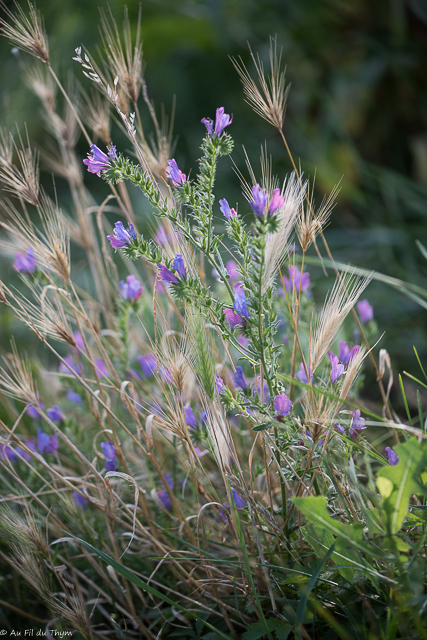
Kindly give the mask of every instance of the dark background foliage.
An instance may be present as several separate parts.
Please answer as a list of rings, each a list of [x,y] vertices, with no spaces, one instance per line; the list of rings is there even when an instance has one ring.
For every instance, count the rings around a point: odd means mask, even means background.
[[[274,159],[274,171],[281,179],[292,167],[278,134],[245,104],[241,84],[228,56],[241,57],[251,68],[247,42],[268,63],[269,36],[277,36],[292,85],[284,130],[293,154],[307,176],[315,175],[318,201],[342,178],[341,189],[327,234],[335,258],[424,286],[427,266],[416,246],[416,238],[426,243],[427,147],[427,99],[425,73],[427,46],[427,2],[423,0],[300,0],[202,0],[145,0],[141,6],[146,78],[151,98],[171,113],[172,97],[176,96],[175,130],[178,134],[175,156],[184,172],[195,167],[203,127],[199,120],[204,116],[214,116],[215,108],[222,105],[235,116],[231,132],[237,142],[233,158],[240,167],[244,166],[243,142],[256,170],[261,146],[265,140]],[[71,68],[87,89],[89,84],[71,58],[80,43],[94,53],[101,44],[98,7],[108,8],[106,3],[84,0],[68,0],[66,4],[40,0],[37,5],[44,17],[50,42],[53,65],[64,79]],[[388,349],[395,369],[416,372],[413,344],[426,356],[425,310],[410,299],[383,284],[373,283],[367,291],[380,329],[387,332],[380,345]],[[4,38],[0,43],[0,91],[3,125],[27,124],[36,145],[44,142],[37,101],[24,85],[20,73],[22,56],[14,54]],[[242,201],[238,179],[227,163],[218,175],[221,194],[231,202]],[[121,26],[124,3],[114,0],[109,3],[113,15]],[[127,3],[134,31],[137,23],[138,3],[132,0]],[[88,149],[80,140],[82,159]],[[103,187],[93,179],[94,190]]]

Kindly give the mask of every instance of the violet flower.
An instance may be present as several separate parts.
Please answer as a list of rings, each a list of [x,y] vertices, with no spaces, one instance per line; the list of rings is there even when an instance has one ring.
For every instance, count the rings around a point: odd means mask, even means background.
[[[5,460],[10,460],[8,461],[13,462],[17,459],[17,455],[14,449],[12,449],[9,445],[1,444],[0,445],[0,459]]]
[[[76,404],[81,404],[82,402],[82,397],[72,389],[69,389],[66,395],[67,399]]]
[[[367,299],[366,299],[359,301],[357,304],[357,308],[360,315],[360,318],[363,323],[365,323],[373,319],[373,308],[370,304]]]
[[[41,417],[39,412],[38,412],[36,407],[28,403],[27,404],[27,414],[32,418],[37,420]],[[37,407],[42,410],[44,409],[44,404],[40,401],[38,401],[38,403]]]
[[[77,331],[73,333],[73,337],[76,344],[76,347],[82,351],[85,351],[85,346],[84,342],[83,337],[80,331]]]
[[[246,507],[247,505],[246,501],[240,496],[234,488],[231,488],[231,492],[236,508],[239,509]]]
[[[53,407],[46,410],[46,414],[52,421],[60,423],[64,420],[64,416],[60,409],[58,405],[53,405]]]
[[[229,275],[231,280],[238,280],[240,277],[240,275],[237,264],[234,260],[231,260],[226,263],[226,267],[228,275]]]
[[[178,254],[175,258],[173,262],[173,266],[176,272],[177,272],[181,279],[185,279],[186,275],[186,270],[183,259],[182,254]]]
[[[103,359],[97,358],[99,359],[95,359],[95,367],[97,371],[97,374],[107,378],[109,377],[109,372],[107,367]]]
[[[285,201],[284,197],[280,193],[280,189],[275,189],[270,200],[267,190],[262,188],[258,183],[252,187],[252,194],[253,200],[248,202],[249,204],[257,216],[261,218],[274,213],[281,207],[284,205]]]
[[[116,158],[116,148],[114,145],[110,147],[109,154],[107,155],[99,149],[96,145],[92,144],[91,147],[91,153],[89,153],[87,159],[83,160],[83,163],[88,166],[88,171],[98,175],[99,177],[102,170],[108,169],[111,165],[111,160]]]
[[[206,127],[209,136],[217,137],[221,136],[225,128],[231,124],[233,117],[225,113],[224,106],[216,109],[215,128],[213,122],[210,118],[203,118],[201,121]]]
[[[385,451],[388,461],[390,465],[394,466],[398,463],[399,459],[399,457],[395,451],[391,448],[386,446]]]
[[[247,304],[247,300],[244,291],[239,291],[235,293],[235,300],[233,306],[236,313],[245,318],[248,319],[250,318],[250,313]]]
[[[143,292],[143,287],[139,280],[132,274],[131,274],[126,277],[126,282],[122,281],[119,282],[120,287],[122,295],[125,300],[135,301],[139,299]]]
[[[223,214],[225,218],[229,220],[233,217],[237,217],[237,213],[235,209],[230,207],[226,199],[223,199],[219,200],[220,210]]]
[[[184,411],[186,423],[189,426],[193,428],[197,428],[198,426],[197,420],[192,409],[190,404],[189,404],[185,406],[184,407]]]
[[[284,392],[279,395],[276,395],[274,399],[274,409],[280,416],[284,416],[288,415],[291,409],[292,403],[286,394]]]
[[[224,312],[225,320],[230,324],[230,328],[233,329],[238,325],[244,323],[244,319],[233,311],[232,309],[225,309]]]
[[[78,493],[76,492],[72,492],[71,496],[76,506],[83,509],[87,506],[88,502],[85,498]]]
[[[345,429],[342,425],[338,424],[335,424],[334,427],[339,433],[344,434],[345,434]]]
[[[300,371],[296,373],[296,378],[302,382],[308,384],[308,381],[306,371],[303,363],[300,363]]]
[[[117,471],[117,456],[115,447],[111,441],[101,442],[100,446],[106,459],[105,466],[105,470],[110,471]]]
[[[166,170],[166,176],[171,179],[172,183],[176,186],[179,186],[184,184],[186,180],[186,175],[182,172],[179,169],[175,159],[168,160],[169,167]]]
[[[40,427],[37,432],[37,449],[40,454],[48,455],[49,454],[58,451],[59,446],[58,437],[58,433],[51,436],[43,432]]]
[[[350,427],[350,434],[353,439],[356,439],[362,430],[366,429],[365,423],[365,419],[361,417],[361,411],[358,409],[352,412],[352,419]]]
[[[241,388],[244,391],[247,387],[248,386],[243,374],[243,370],[241,366],[236,366],[236,370],[234,373],[234,380],[235,384]]]
[[[157,494],[163,506],[166,510],[171,510],[172,508],[172,504],[169,496],[166,490],[158,490]],[[174,486],[173,478],[172,478],[171,474],[167,473],[166,475],[165,473],[165,479],[170,488],[173,490]]]
[[[339,364],[339,360],[337,356],[336,356],[332,354],[330,355],[331,373],[331,381],[335,383],[341,375],[346,374],[345,369],[343,364]]]
[[[128,225],[128,230],[125,229],[123,223],[119,221],[115,223],[113,235],[108,235],[107,237],[112,247],[116,250],[123,247],[130,246],[135,239],[136,241],[136,233],[133,224],[129,222]]]
[[[168,368],[164,366],[160,366],[160,374],[162,381],[168,384],[173,384],[173,378],[172,374]]]
[[[150,353],[146,353],[148,354],[142,355],[137,358],[144,375],[149,378],[152,377],[157,369],[157,361],[154,355]]]
[[[18,271],[27,275],[31,274],[36,270],[37,266],[35,255],[32,247],[28,247],[25,253],[17,252],[15,256],[15,261],[12,266]]]
[[[304,272],[301,279],[301,272],[296,266],[292,265],[288,265],[289,279],[285,276],[282,278],[286,291],[291,292],[294,286],[298,293],[301,287],[301,292],[305,292],[310,286],[310,275],[308,272]]]
[[[73,371],[77,374],[79,375],[80,371],[78,366],[75,362],[72,355],[69,355],[64,358],[64,362],[62,362],[59,366],[59,370],[61,373],[65,373],[69,374],[71,369]],[[70,368],[70,369],[66,365],[68,364]]]
[[[175,283],[179,282],[179,280],[177,276],[172,272],[164,265],[160,264],[156,265],[159,267],[160,271],[158,275],[159,280],[171,283]]]
[[[219,394],[226,393],[226,387],[223,380],[220,376],[216,375],[215,376],[215,381],[216,389]]]

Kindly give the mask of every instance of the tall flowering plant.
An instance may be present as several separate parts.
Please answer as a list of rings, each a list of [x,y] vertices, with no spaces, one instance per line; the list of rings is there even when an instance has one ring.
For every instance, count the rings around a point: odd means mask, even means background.
[[[29,602],[24,582],[36,592],[37,606],[30,614],[33,620],[51,619],[89,639],[114,634],[120,637],[270,638],[348,637],[350,627],[357,638],[413,636],[424,629],[423,571],[424,517],[426,451],[421,399],[419,416],[413,418],[405,395],[408,425],[390,407],[392,363],[384,347],[377,362],[369,341],[377,337],[373,302],[362,296],[372,276],[336,267],[323,232],[330,215],[334,192],[318,209],[298,168],[279,182],[265,158],[260,178],[242,179],[242,198],[233,206],[216,185],[218,163],[228,163],[233,150],[233,117],[223,105],[197,123],[202,137],[198,171],[178,165],[158,121],[143,78],[140,32],[132,46],[130,23],[125,20],[123,49],[116,26],[103,21],[109,71],[106,75],[79,46],[74,58],[101,93],[86,109],[67,95],[54,71],[44,30],[33,7],[28,18],[19,11],[1,22],[4,36],[45,63],[47,77],[38,74],[32,83],[50,120],[59,155],[53,164],[69,186],[75,209],[67,217],[38,181],[38,168],[32,149],[21,149],[15,166],[6,139],[0,139],[0,178],[17,201],[7,206],[2,224],[5,251],[15,255],[11,271],[20,289],[0,280],[0,300],[9,316],[21,320],[49,354],[45,361],[25,359],[14,342],[0,374],[2,400],[0,430],[0,599],[3,608],[13,590],[12,614],[26,611]],[[287,88],[273,42],[270,79],[265,77],[261,61],[254,57],[257,81],[236,61],[249,103],[274,127],[288,147],[283,130]],[[321,304],[306,265],[317,259],[309,252],[320,235],[335,278],[328,296]],[[367,408],[361,399],[362,369],[368,357],[377,379],[382,406]],[[142,221],[133,209],[126,187],[136,186],[151,205],[153,237],[141,235]],[[110,106],[114,108],[133,150],[132,156],[111,142]],[[86,171],[105,182],[105,198],[95,207],[85,185]],[[70,118],[86,139],[90,150],[86,159],[79,157],[66,123]],[[150,145],[139,111],[141,89],[152,121],[157,143]],[[68,120],[56,111],[52,82],[67,96]],[[88,131],[89,125],[101,138],[95,146]],[[391,379],[387,392],[382,383],[387,369]],[[81,277],[82,254],[86,261],[86,279]]]

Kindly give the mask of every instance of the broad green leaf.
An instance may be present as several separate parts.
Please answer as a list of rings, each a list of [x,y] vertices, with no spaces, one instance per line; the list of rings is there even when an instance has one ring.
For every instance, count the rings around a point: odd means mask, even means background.
[[[288,636],[292,629],[292,626],[282,621],[275,619],[266,619],[265,624],[261,621],[255,623],[249,626],[246,632],[243,633],[242,640],[260,640],[266,636],[266,625],[269,632],[275,632],[276,640],[287,640]]]
[[[423,446],[418,441],[417,437],[412,437],[404,443],[395,446],[395,450],[399,457],[399,462],[394,466],[387,465],[380,469],[378,473],[377,485],[382,496],[382,508],[390,535],[396,534],[401,528],[408,509],[410,497],[414,494],[423,494],[425,490],[421,483],[420,473],[427,466],[427,457]],[[384,479],[393,485],[392,491],[389,493],[389,484],[385,495],[380,491],[385,489]]]
[[[328,530],[316,528],[313,524],[306,524],[301,530],[304,538],[312,548],[319,558],[323,558],[327,552],[336,542],[332,534]],[[354,564],[356,569],[359,569],[361,564],[359,553],[346,549],[344,553],[334,551],[330,557],[337,565],[344,564],[349,565]],[[339,567],[339,572],[351,585],[354,580],[354,574],[355,570],[347,567]]]
[[[353,548],[373,556],[379,555],[376,551],[362,540],[363,524],[344,524],[330,516],[327,512],[327,499],[320,496],[311,496],[304,498],[293,498],[293,501],[298,508],[306,517],[308,522],[333,534],[339,543],[344,548]]]

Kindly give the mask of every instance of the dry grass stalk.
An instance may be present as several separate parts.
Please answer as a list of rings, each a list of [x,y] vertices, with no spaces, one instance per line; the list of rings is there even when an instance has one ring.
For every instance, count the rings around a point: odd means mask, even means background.
[[[27,52],[43,61],[45,64],[49,64],[49,53],[47,37],[42,20],[34,5],[28,1],[29,13],[29,18],[24,12],[21,6],[15,1],[16,14],[12,13],[2,0],[1,5],[7,16],[10,22],[6,21],[4,18],[0,18],[0,33],[9,39],[13,45]]]
[[[371,277],[359,278],[349,271],[342,274],[339,280],[337,280],[331,292],[328,296],[320,313],[317,325],[315,329],[310,361],[310,370],[313,374],[336,335],[342,323],[347,315],[351,310],[359,297],[371,280]]]
[[[311,244],[315,241],[316,236],[321,233],[328,223],[332,210],[335,205],[334,201],[339,190],[337,185],[331,192],[328,197],[324,198],[318,210],[315,213],[312,198],[305,203],[301,202],[301,215],[298,220],[297,227],[298,235],[303,253],[306,253]]]
[[[11,137],[11,139],[18,157],[20,168],[11,163],[11,146],[6,141],[6,137],[4,134],[0,151],[2,158],[0,166],[0,180],[3,182],[5,190],[13,194],[16,198],[21,199],[35,206],[39,204],[39,154],[29,146],[28,135],[27,140],[28,145],[25,149],[20,135],[19,134],[20,149],[15,143]]]
[[[271,38],[270,49],[270,76],[265,77],[264,66],[258,54],[256,56],[250,51],[255,68],[258,82],[252,78],[240,57],[239,60],[232,59],[233,64],[239,74],[242,82],[246,100],[256,113],[279,130],[282,130],[286,110],[286,106],[290,85],[286,86],[285,71],[281,71],[281,60],[282,52],[277,52],[277,42]]]

